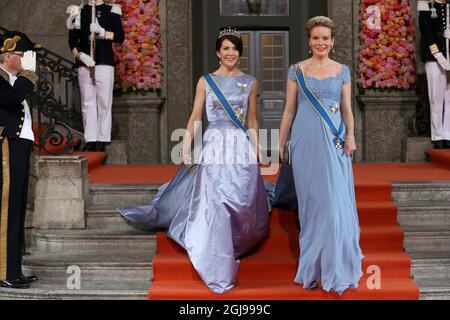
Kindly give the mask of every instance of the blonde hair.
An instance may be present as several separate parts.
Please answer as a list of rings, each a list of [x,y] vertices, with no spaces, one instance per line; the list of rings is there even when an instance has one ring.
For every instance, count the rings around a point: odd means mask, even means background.
[[[309,38],[311,34],[311,30],[316,27],[320,26],[325,27],[331,29],[332,37],[336,36],[335,35],[335,28],[336,26],[333,20],[325,16],[317,16],[312,18],[307,22],[306,26],[306,30],[308,37]]]

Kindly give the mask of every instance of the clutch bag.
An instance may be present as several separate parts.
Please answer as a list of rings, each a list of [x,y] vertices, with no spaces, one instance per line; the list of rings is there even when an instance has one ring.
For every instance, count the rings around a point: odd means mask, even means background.
[[[288,163],[289,164],[291,164],[292,157],[291,150],[291,142],[290,140],[285,143],[284,152],[284,156],[283,154],[284,161]]]

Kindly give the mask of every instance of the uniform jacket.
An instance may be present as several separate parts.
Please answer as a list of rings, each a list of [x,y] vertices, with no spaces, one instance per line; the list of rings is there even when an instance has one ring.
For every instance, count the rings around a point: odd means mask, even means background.
[[[447,26],[446,22],[447,18],[446,11],[446,0],[435,0],[434,5],[438,17],[433,19],[431,15],[432,13],[431,9],[432,7],[430,1],[418,1],[419,22],[419,26],[421,34],[421,49],[420,47],[421,58],[423,62],[436,61],[436,60],[431,51],[430,46],[436,45],[440,52],[447,58],[446,45],[446,40],[444,36],[444,32]]]
[[[117,13],[113,10],[113,6],[106,4],[96,5],[96,15],[99,25],[105,29],[108,37],[105,39],[96,39],[96,49],[94,59],[97,65],[107,65],[114,66],[114,62],[113,43],[121,44],[124,40],[124,32],[121,19],[121,15]],[[86,5],[81,9],[80,20],[80,29],[74,28],[69,31],[69,45],[72,52],[82,52],[90,56],[90,42],[89,38],[91,34],[90,30],[90,26],[92,18],[92,8],[90,5]],[[78,59],[75,66],[78,67],[83,65]]]
[[[35,74],[29,71],[24,71],[19,74],[18,77],[13,86],[10,85],[9,80],[9,75],[4,70],[0,69],[0,131],[2,131],[1,135],[14,139],[18,139],[20,135],[25,118],[25,110],[22,104],[26,97],[32,94],[37,78]]]

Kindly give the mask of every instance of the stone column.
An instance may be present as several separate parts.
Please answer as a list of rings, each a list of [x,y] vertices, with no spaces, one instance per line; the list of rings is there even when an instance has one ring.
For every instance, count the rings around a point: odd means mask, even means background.
[[[167,51],[167,64],[164,71],[167,78],[167,92],[165,95],[167,98],[166,110],[167,108],[167,139],[168,143],[166,151],[169,156],[172,149],[179,141],[174,142],[170,141],[172,132],[177,129],[185,128],[192,110],[193,100],[193,94],[196,83],[193,85],[192,58],[192,1],[198,0],[179,1],[181,0],[166,0],[166,26],[167,30],[165,47]],[[170,162],[170,157],[165,158]]]
[[[154,94],[149,94],[145,96],[131,95],[125,95],[115,99],[113,105],[113,113],[115,118],[120,126],[119,135],[119,139],[126,141],[127,156],[129,164],[146,163],[161,163],[161,130],[160,126],[161,118],[161,111],[166,99],[159,98]]]
[[[366,90],[366,94],[357,96],[358,104],[361,110],[362,118],[362,151],[363,161],[397,162],[402,160],[404,152],[402,147],[409,134],[408,124],[415,114],[418,97],[412,92],[377,93]]]
[[[356,81],[358,78],[359,44],[359,16],[360,0],[328,0],[329,15],[336,23],[335,52],[332,57],[335,60],[348,66],[352,72],[352,91],[356,92],[357,88]],[[356,95],[353,95],[352,103],[355,121],[355,129],[356,141],[359,148],[355,154],[355,161],[362,161],[363,157],[361,151],[363,142],[361,138],[362,132],[362,116],[359,108],[357,108],[357,102]]]
[[[37,167],[38,171],[37,176],[36,193],[34,211],[34,227],[41,229],[83,229],[86,227],[85,216],[85,209],[89,203],[89,190],[88,163],[87,159],[81,156],[62,156],[58,157],[50,156],[45,156],[37,158]]]

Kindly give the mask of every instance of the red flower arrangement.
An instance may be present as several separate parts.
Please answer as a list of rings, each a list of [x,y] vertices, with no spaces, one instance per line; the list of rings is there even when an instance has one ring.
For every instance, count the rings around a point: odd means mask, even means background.
[[[116,47],[115,53],[116,69],[116,88],[124,92],[137,92],[158,91],[161,89],[162,71],[162,63],[160,23],[158,5],[158,0],[116,0],[115,3],[120,4],[123,12],[122,20],[126,37],[122,45]]]
[[[415,33],[415,28],[412,16],[411,0],[361,0],[361,9],[360,22],[361,28],[360,39],[361,43],[360,54],[359,75],[358,84],[363,88],[375,88],[410,89],[415,85],[416,80],[415,54],[416,50],[414,41]]]

